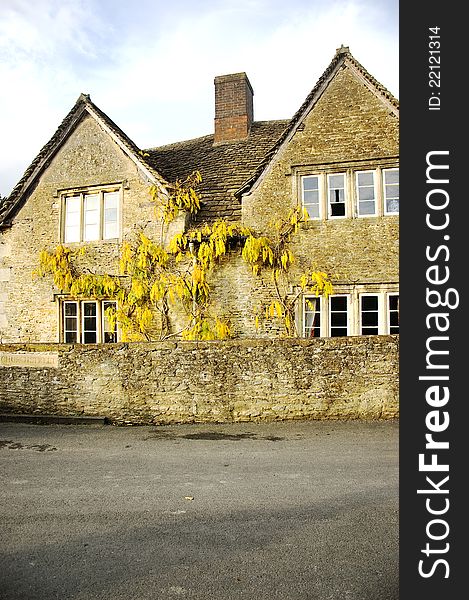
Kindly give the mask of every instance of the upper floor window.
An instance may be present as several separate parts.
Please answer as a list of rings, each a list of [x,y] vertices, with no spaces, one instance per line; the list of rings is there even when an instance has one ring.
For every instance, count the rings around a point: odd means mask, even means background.
[[[356,185],[357,207],[357,214],[360,216],[372,216],[377,214],[375,176],[375,171],[362,171],[356,173]]]
[[[327,179],[328,191],[328,213],[329,217],[342,217],[346,216],[346,197],[345,174],[329,174]]]
[[[396,169],[386,169],[383,171],[384,199],[384,210],[385,214],[390,214],[399,213],[399,169],[395,168]]]
[[[359,170],[349,169],[341,173],[331,173],[325,172],[314,174],[301,175],[299,184],[302,206],[307,211],[309,218],[314,220],[353,217],[371,217],[389,215],[397,215],[399,211],[399,168],[377,168],[373,169]]]
[[[119,190],[112,189],[89,192],[83,192],[67,194],[63,198],[63,239],[64,243],[115,239],[119,237],[119,216],[120,194]]]
[[[307,176],[302,178],[302,191],[303,207],[308,211],[309,218],[316,219],[321,216],[320,203],[320,180],[319,176]]]

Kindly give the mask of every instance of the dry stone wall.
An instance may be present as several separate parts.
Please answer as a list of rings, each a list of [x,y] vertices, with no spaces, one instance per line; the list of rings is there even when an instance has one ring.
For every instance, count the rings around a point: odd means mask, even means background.
[[[102,416],[117,424],[155,424],[303,419],[384,419],[398,417],[398,336],[346,337],[345,338],[236,340],[220,342],[171,342],[78,346],[59,344],[22,344],[0,345],[0,412]]]

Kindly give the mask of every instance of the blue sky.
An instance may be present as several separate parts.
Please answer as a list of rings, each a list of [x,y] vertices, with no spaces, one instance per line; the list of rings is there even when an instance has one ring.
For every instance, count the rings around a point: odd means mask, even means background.
[[[7,196],[41,148],[50,138],[82,92],[90,94],[92,100],[117,123],[138,146],[145,148],[208,134],[213,130],[213,79],[217,75],[246,71],[254,90],[254,115],[256,120],[290,118],[299,107],[341,44],[348,45],[353,56],[398,98],[398,0],[160,0],[1,0],[0,10],[0,195]]]

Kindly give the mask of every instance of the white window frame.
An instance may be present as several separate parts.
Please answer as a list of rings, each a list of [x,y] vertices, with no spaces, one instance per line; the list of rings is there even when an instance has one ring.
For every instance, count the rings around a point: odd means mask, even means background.
[[[91,344],[113,343],[105,341],[106,333],[111,333],[106,328],[108,324],[104,308],[106,304],[113,304],[117,307],[117,301],[108,299],[98,300],[84,299],[80,301],[65,299],[61,302],[60,311],[61,336],[64,343]],[[95,330],[88,331],[96,331],[96,342],[85,342],[85,318],[87,318],[84,309],[84,304],[94,304],[96,307],[96,315],[93,317],[97,320]],[[66,305],[76,305],[76,316],[72,317],[76,319],[77,329],[77,338],[76,342],[66,341],[67,332],[72,330],[66,330],[66,322],[65,309]],[[117,342],[119,338],[119,332],[116,325],[114,332],[115,334],[115,341]]]
[[[63,339],[65,343],[68,332],[76,332],[77,338],[76,342],[66,342],[69,343],[79,343],[79,333],[80,329],[79,325],[80,319],[78,301],[66,301],[62,303],[61,312],[61,320],[63,335]],[[65,307],[69,305],[74,305],[76,314],[72,316],[67,316],[65,313]],[[72,319],[76,322],[76,329],[67,329],[66,322],[67,318]]]
[[[326,193],[327,211],[328,219],[343,219],[349,217],[348,201],[349,203],[348,192],[348,176],[347,172],[338,172],[336,173],[327,173],[326,182]],[[341,175],[343,179],[343,188],[333,188],[336,189],[343,189],[344,197],[344,201],[339,203],[344,205],[344,215],[332,215],[330,196],[331,187],[330,186],[330,177],[336,177]]]
[[[340,337],[331,335],[332,315],[331,299],[342,296],[347,297],[347,336],[392,335],[398,335],[398,331],[391,334],[390,327],[390,297],[399,297],[399,291],[394,286],[390,288],[382,287],[369,291],[361,284],[351,289],[345,289],[336,294],[331,295],[327,297],[323,296],[318,296],[320,309],[319,324],[319,337]],[[363,333],[363,320],[362,315],[363,297],[376,296],[378,300],[378,327],[376,333]],[[312,294],[303,294],[302,301],[298,304],[297,325],[301,336],[306,339],[313,339],[307,330],[307,299],[312,300],[317,297]],[[399,313],[399,305],[396,312]]]
[[[117,301],[113,300],[101,300],[101,329],[102,343],[113,343],[111,342],[106,342],[106,334],[109,333],[115,336],[115,343],[118,339],[118,331],[117,324],[115,325],[114,332],[107,328],[109,322],[107,317],[105,313],[108,307],[105,307],[106,304],[113,304],[117,311]]]
[[[323,307],[322,296],[307,295],[303,295],[303,306],[302,329],[302,337],[309,339],[312,339],[320,337],[324,337],[324,328]],[[319,336],[315,336],[307,335],[306,332],[307,328],[306,323],[306,314],[313,312],[309,309],[308,302],[313,300],[318,302],[319,306]]]
[[[358,333],[360,336],[375,335],[379,335],[382,333],[383,325],[383,312],[382,308],[383,304],[382,299],[382,293],[378,292],[368,292],[364,293],[359,293],[359,322]],[[376,333],[372,334],[368,333],[363,333],[364,327],[371,327],[369,326],[364,326],[362,317],[363,315],[363,299],[367,297],[377,297],[377,307],[376,311],[365,311],[368,312],[376,312],[377,318]]]
[[[322,209],[322,188],[323,178],[321,174],[310,174],[301,176],[301,193],[302,207],[307,210],[310,220],[318,220],[322,219],[323,210]],[[316,178],[318,186],[317,190],[318,194],[318,201],[317,205],[318,209],[318,216],[313,216],[309,215],[308,206],[315,206],[308,203],[308,205],[305,201],[305,191],[304,184],[305,179],[309,178]]]
[[[383,192],[382,190],[383,202],[383,209],[385,215],[399,215],[399,210],[395,211],[388,211],[387,208],[386,184],[386,173],[388,172],[397,171],[399,174],[399,167],[394,167],[390,168],[386,168],[382,170],[382,184]],[[399,202],[399,197],[397,199]],[[394,197],[390,199],[395,199]],[[397,185],[399,186],[399,182]]]
[[[121,187],[117,186],[112,186],[96,189],[88,189],[80,191],[68,191],[62,193],[61,240],[65,243],[74,243],[119,240],[121,228],[120,222],[121,206]],[[87,201],[95,195],[98,199],[98,223],[96,223],[98,231],[96,235],[88,235],[87,228],[87,215],[93,211],[86,212]],[[78,222],[75,226],[78,230],[78,235],[73,236],[75,239],[69,239],[66,232],[71,229],[67,222],[69,199],[73,199],[78,202],[79,206],[78,215]],[[112,195],[116,198],[115,202],[116,206],[110,209],[106,207],[107,201]],[[106,215],[109,214],[109,210],[115,211],[116,218],[111,220],[106,219]],[[112,235],[108,234],[111,225]],[[72,213],[77,215],[77,210]]]
[[[379,200],[377,190],[377,182],[376,169],[369,169],[367,170],[355,171],[355,184],[356,206],[357,215],[359,218],[376,217],[378,214],[378,202]],[[360,188],[364,187],[373,187],[373,200],[366,200],[363,202],[369,202],[373,201],[374,207],[374,213],[360,214]],[[359,186],[359,175],[368,173],[372,174],[373,180],[373,186]]]
[[[328,328],[327,326],[328,333],[328,337],[344,337],[350,335],[350,309],[351,301],[350,294],[334,294],[329,296],[328,297]],[[333,336],[332,333],[333,326],[332,325],[332,313],[333,315],[332,306],[332,298],[338,298],[341,297],[346,297],[346,332],[345,336]],[[344,311],[334,311],[335,313]]]
[[[391,312],[397,312],[398,318],[398,324],[399,322],[399,313],[400,309],[399,304],[399,292],[390,292],[386,294],[386,333],[390,335],[398,335],[398,332],[391,333]],[[397,311],[391,311],[390,304],[390,297],[398,297],[398,306]],[[398,326],[399,329],[399,323]]]

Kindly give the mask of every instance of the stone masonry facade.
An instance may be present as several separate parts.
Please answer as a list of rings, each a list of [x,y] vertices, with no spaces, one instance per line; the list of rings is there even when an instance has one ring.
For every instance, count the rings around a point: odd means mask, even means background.
[[[258,421],[297,419],[390,419],[398,416],[398,335],[308,340],[232,340],[224,342],[170,342],[79,346],[47,344],[21,344],[0,346],[0,365],[10,364],[8,368],[0,366],[0,412],[106,417],[115,424],[161,424],[207,422]]]
[[[83,93],[9,196],[0,200],[0,353],[20,352],[29,344],[51,345],[48,352],[58,353],[59,367],[44,370],[0,364],[2,409],[101,414],[119,422],[165,422],[198,420],[359,416],[397,416],[397,363],[399,292],[399,185],[399,134],[398,101],[358,63],[347,48],[341,47],[293,118],[279,121],[254,121],[253,89],[245,72],[215,77],[214,134],[143,151]],[[294,237],[291,248],[296,257],[291,280],[310,267],[328,273],[334,286],[333,297],[315,300],[292,283],[289,295],[296,298],[295,319],[298,338],[282,341],[282,326],[273,321],[256,328],[255,313],[277,297],[270,276],[255,277],[238,250],[225,257],[210,279],[213,312],[230,320],[236,340],[205,346],[183,344],[177,336],[183,327],[182,312],[169,314],[171,339],[154,346],[125,346],[105,336],[104,303],[93,320],[102,347],[86,340],[86,299],[68,297],[53,286],[52,279],[35,277],[40,252],[64,244],[84,251],[79,267],[96,274],[119,275],[119,256],[123,241],[132,241],[139,232],[166,245],[174,234],[223,218],[254,229],[258,235],[272,235],[272,223],[296,207],[307,209],[311,217]],[[201,210],[195,215],[181,214],[164,233],[149,192],[152,185],[167,195],[167,183],[183,179],[195,170],[201,171]],[[76,347],[66,344],[66,327],[81,329]],[[78,312],[67,320],[66,306],[75,304]],[[49,405],[39,385],[52,392]],[[66,243],[70,230],[82,236]],[[21,385],[26,390],[24,403],[20,396]],[[78,214],[70,198],[80,206]]]

